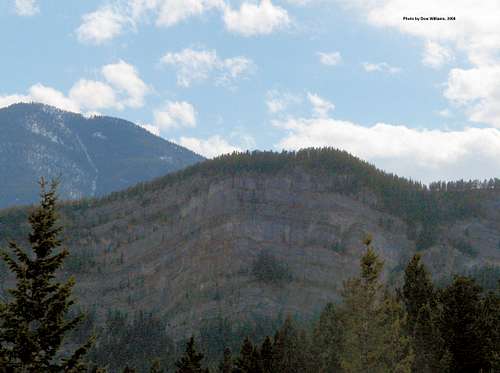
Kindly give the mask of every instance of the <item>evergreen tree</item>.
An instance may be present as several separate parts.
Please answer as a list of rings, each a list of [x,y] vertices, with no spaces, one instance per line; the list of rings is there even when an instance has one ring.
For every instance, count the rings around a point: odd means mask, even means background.
[[[339,372],[341,368],[339,358],[339,352],[341,347],[342,337],[342,331],[338,313],[335,306],[331,303],[328,303],[325,307],[320,316],[319,321],[313,331],[313,340],[312,353],[313,357],[312,362],[317,372]]]
[[[66,357],[61,357],[64,338],[82,320],[83,315],[68,320],[68,312],[74,301],[71,297],[75,279],[71,278],[65,283],[59,283],[56,278],[56,273],[69,253],[66,249],[59,250],[61,243],[59,238],[62,228],[57,226],[56,197],[57,182],[53,182],[48,190],[43,177],[40,181],[41,191],[40,205],[30,214],[29,219],[32,230],[29,236],[31,251],[26,251],[13,241],[8,244],[14,256],[4,251],[0,255],[15,275],[17,282],[16,288],[9,290],[12,299],[0,306],[0,360],[7,371],[32,372],[76,372],[84,370],[82,359],[90,347],[90,340]]]
[[[273,357],[273,347],[271,339],[268,335],[262,344],[261,349],[261,357],[263,373],[272,373]]]
[[[282,327],[277,332],[274,339],[274,343],[272,349],[273,354],[272,361],[272,373],[293,373],[306,372],[308,369],[308,359],[307,355],[309,348],[305,339],[305,336],[300,334],[293,322],[291,317],[287,317]]]
[[[254,347],[252,343],[248,337],[246,337],[241,348],[240,355],[236,361],[234,371],[236,373],[262,373],[261,363],[260,359],[260,355],[258,349]]]
[[[428,372],[446,372],[449,355],[445,349],[439,325],[440,314],[440,310],[435,289],[429,274],[421,261],[421,255],[416,253],[410,261],[405,270],[404,286],[401,290],[400,295],[406,311],[408,319],[406,330],[407,334],[411,336],[411,340],[415,357],[413,365],[413,371],[425,373]]]
[[[186,345],[186,350],[180,360],[176,362],[177,369],[176,372],[179,373],[208,373],[208,369],[203,369],[201,364],[204,357],[203,353],[197,353],[195,348],[195,344],[194,337],[191,337]]]
[[[161,367],[161,364],[159,359],[155,359],[151,365],[150,369],[150,373],[164,373],[164,371]]]
[[[488,371],[490,364],[487,357],[484,352],[483,343],[480,327],[481,323],[481,288],[470,278],[461,276],[457,276],[451,285],[446,288],[442,293],[441,298],[443,309],[441,324],[441,330],[447,348],[451,355],[451,370],[458,373]]]
[[[369,236],[365,241],[367,249],[361,260],[361,277],[351,279],[346,282],[342,293],[344,301],[340,311],[341,322],[343,330],[342,343],[340,354],[340,362],[343,372],[409,372],[413,357],[411,347],[403,332],[404,318],[404,312],[393,297],[387,294],[380,283],[380,277],[383,266],[382,262],[371,246],[371,239]]]
[[[233,371],[233,363],[232,354],[230,349],[226,347],[224,350],[223,359],[219,366],[219,372],[222,373],[232,373]]]

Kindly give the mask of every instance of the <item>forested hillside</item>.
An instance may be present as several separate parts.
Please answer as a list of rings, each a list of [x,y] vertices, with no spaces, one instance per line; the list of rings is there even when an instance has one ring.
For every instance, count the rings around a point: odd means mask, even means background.
[[[448,284],[453,273],[473,274],[486,288],[493,288],[498,278],[500,259],[500,181],[434,183],[430,187],[383,172],[347,153],[331,149],[307,149],[297,152],[279,153],[261,152],[227,155],[101,198],[64,203],[60,209],[65,238],[71,254],[65,265],[65,273],[77,277],[76,292],[83,310],[90,315],[87,327],[101,325],[104,338],[95,352],[97,361],[112,353],[122,356],[128,337],[135,334],[139,341],[153,335],[163,343],[161,349],[173,351],[175,343],[193,334],[202,339],[209,356],[218,356],[225,345],[237,345],[247,334],[256,340],[275,331],[289,315],[304,324],[317,318],[328,302],[339,302],[344,280],[359,274],[359,260],[364,251],[362,240],[370,232],[373,236],[373,245],[385,264],[380,277],[392,287],[401,286],[404,268],[415,253],[419,252],[438,284]],[[27,232],[27,208],[14,208],[0,211],[0,238],[3,246],[8,239],[23,240]],[[84,340],[88,332],[82,331],[75,338]],[[133,350],[123,356],[134,356]],[[128,330],[126,337],[120,330]]]

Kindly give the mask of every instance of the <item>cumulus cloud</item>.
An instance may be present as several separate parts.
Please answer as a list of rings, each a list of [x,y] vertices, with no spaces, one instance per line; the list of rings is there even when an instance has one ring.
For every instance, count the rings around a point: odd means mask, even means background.
[[[36,0],[15,0],[15,13],[21,16],[32,16],[38,13],[39,12],[39,8]]]
[[[235,151],[240,151],[242,150],[238,147],[229,143],[219,135],[215,135],[205,139],[198,138],[192,137],[180,137],[180,139],[175,141],[176,143],[189,149],[193,151],[198,154],[205,156],[207,158],[212,158],[217,156],[223,154],[231,153]]]
[[[118,90],[126,93],[129,96],[126,100],[125,105],[135,108],[142,107],[144,104],[144,97],[149,92],[149,88],[140,78],[136,68],[122,60],[114,64],[104,65],[101,71],[105,79]]]
[[[391,74],[396,74],[401,72],[401,68],[392,66],[385,62],[377,63],[373,63],[363,62],[362,65],[365,71],[370,73],[373,72],[383,72]]]
[[[493,72],[500,64],[500,27],[498,27],[498,14],[500,14],[500,2],[493,0],[488,0],[477,2],[470,0],[443,0],[439,1],[431,0],[410,1],[392,0],[339,0],[347,6],[361,10],[364,18],[371,24],[378,27],[393,28],[403,33],[420,38],[424,41],[424,54],[423,63],[433,67],[437,67],[449,61],[456,52],[464,53],[473,66],[466,69],[451,69],[444,95],[454,103],[456,97],[470,97],[470,91],[476,83],[468,80],[479,77],[496,76]],[[483,94],[478,94],[475,100],[466,99],[462,106],[470,120],[496,126],[500,124],[500,113],[496,89],[492,96],[487,97]],[[405,16],[419,16],[456,17],[456,21],[430,21],[408,22],[401,20]],[[497,79],[495,82],[484,82],[489,86],[500,83]],[[449,50],[443,50],[441,45],[447,45]]]
[[[130,20],[128,18],[121,10],[112,6],[108,5],[100,8],[95,11],[82,16],[82,21],[76,32],[79,41],[86,43],[98,45],[111,40],[122,33],[123,29]]]
[[[162,109],[156,110],[154,112],[154,125],[161,130],[166,130],[176,128],[186,127],[191,128],[196,127],[196,112],[194,108],[190,103],[183,101],[168,101]]]
[[[437,69],[441,67],[445,64],[451,62],[453,59],[453,52],[448,48],[444,47],[437,43],[430,40],[426,42],[422,63],[427,66],[432,68]]]
[[[308,93],[307,95],[308,99],[312,106],[313,114],[314,116],[319,117],[327,117],[330,111],[334,110],[335,106],[334,104],[316,94]]]
[[[252,36],[272,33],[273,31],[287,27],[291,22],[288,12],[283,8],[272,4],[271,0],[262,0],[259,5],[247,2],[242,3],[239,9],[235,10],[227,5],[224,10],[224,20],[227,30],[238,33],[244,36]]]
[[[219,58],[215,50],[195,50],[188,48],[176,53],[170,52],[165,54],[161,59],[160,63],[173,67],[176,71],[178,85],[184,87],[189,87],[195,82],[200,82],[213,77],[216,84],[227,85],[231,85],[234,81],[251,73],[254,68],[254,63],[248,58],[241,56],[225,59]]]
[[[277,90],[271,90],[266,93],[266,104],[269,114],[276,114],[284,112],[292,105],[298,104],[302,102],[302,97],[288,92],[281,92]]]
[[[91,110],[107,108],[122,108],[122,105],[118,103],[113,88],[103,82],[81,79],[72,87],[69,93],[69,97],[73,102],[77,102],[81,105]]]
[[[38,102],[57,107],[61,109],[76,112],[93,112],[97,109],[108,109],[112,108],[121,110],[127,107],[137,108],[144,105],[144,97],[149,91],[147,85],[141,80],[135,67],[123,61],[117,63],[104,66],[101,72],[107,83],[95,80],[80,79],[74,84],[67,95],[54,88],[38,83],[30,87],[27,95],[19,94],[0,95],[0,108],[18,102]]]
[[[288,132],[277,145],[276,148],[293,150],[308,147],[316,147],[329,146],[342,149],[370,162],[387,171],[428,182],[439,179],[480,178],[487,178],[500,173],[500,131],[492,128],[481,129],[475,128],[467,128],[461,131],[422,130],[409,128],[403,125],[395,125],[380,123],[367,127],[352,122],[339,120],[332,118],[294,118],[284,121],[274,121],[273,125]]]
[[[289,25],[290,19],[286,10],[281,7],[272,4],[271,0],[261,0],[260,4],[244,1],[238,9],[233,9],[225,0],[115,0],[112,4],[108,4],[82,16],[81,24],[76,31],[79,41],[86,43],[98,45],[110,40],[118,36],[128,29],[134,29],[140,24],[154,18],[154,23],[159,27],[171,27],[190,18],[202,15],[211,10],[216,10],[222,13],[222,17],[227,30],[247,36],[263,34],[268,34]],[[25,2],[30,0],[16,0]]]
[[[328,53],[322,52],[318,52],[317,54],[321,63],[328,66],[335,66],[339,64],[342,60],[342,58],[340,52],[332,52]]]
[[[45,86],[39,83],[30,87],[29,91],[29,95],[33,101],[38,102],[44,103],[48,105],[54,106],[64,110],[76,112],[80,112],[80,107],[78,103],[67,97],[61,92],[51,87]]]

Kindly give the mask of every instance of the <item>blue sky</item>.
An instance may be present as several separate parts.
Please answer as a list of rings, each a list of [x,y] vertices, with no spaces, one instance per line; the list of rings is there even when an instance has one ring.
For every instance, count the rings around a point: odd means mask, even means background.
[[[0,3],[0,38],[3,48],[1,63],[0,107],[21,101],[38,101],[88,115],[104,114],[128,119],[163,137],[210,157],[234,150],[257,149],[297,149],[308,146],[331,146],[345,149],[388,171],[422,180],[500,177],[500,3],[492,0],[443,0],[438,3],[430,0],[116,0],[57,1],[43,0],[5,0]],[[450,21],[403,20],[403,16],[416,17],[456,17]]]

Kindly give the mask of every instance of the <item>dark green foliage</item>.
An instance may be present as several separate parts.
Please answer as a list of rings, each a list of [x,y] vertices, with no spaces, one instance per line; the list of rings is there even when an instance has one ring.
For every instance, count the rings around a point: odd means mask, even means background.
[[[141,372],[146,372],[149,368],[153,360],[158,359],[159,363],[164,367],[171,367],[175,354],[175,346],[167,332],[165,323],[150,313],[139,312],[131,319],[124,313],[117,311],[110,311],[107,317],[104,330],[97,335],[97,344],[90,354],[91,360],[101,366],[108,365],[112,371],[123,369],[125,366],[134,367]]]
[[[444,289],[441,295],[441,300],[443,308],[441,328],[442,335],[451,356],[451,368],[452,372],[469,372],[490,371],[492,362],[488,360],[489,356],[494,355],[493,350],[486,354],[483,347],[484,334],[490,334],[490,330],[484,330],[484,325],[481,327],[483,323],[489,324],[491,315],[489,307],[484,308],[481,298],[481,289],[472,279],[461,276],[457,276],[451,285]],[[499,318],[493,327],[493,329],[498,329]],[[494,346],[496,352],[500,352],[500,345]],[[481,312],[486,310],[486,315]]]
[[[412,338],[412,345],[415,355],[413,366],[413,372],[445,372],[447,369],[447,355],[439,326],[440,310],[438,306],[437,294],[429,274],[422,263],[420,254],[416,254],[411,260],[405,270],[405,276],[403,288],[399,292],[407,314],[407,332]]]
[[[223,356],[223,360],[221,362],[219,366],[219,373],[232,373],[233,371],[233,360],[231,351],[227,346],[224,350]]]
[[[263,373],[272,373],[273,357],[273,345],[270,337],[268,336],[267,336],[262,344],[260,352],[261,356],[262,369]]]
[[[336,372],[340,371],[339,351],[340,351],[342,340],[342,327],[340,318],[335,305],[330,303],[325,306],[321,314],[320,318],[313,331],[312,354],[312,360],[316,365],[317,371],[324,372]]]
[[[271,254],[266,251],[261,251],[252,265],[252,273],[258,281],[268,284],[281,285],[286,282],[291,281],[292,277],[291,273],[286,265],[280,262]]]
[[[309,362],[310,362],[308,358],[309,346],[306,336],[295,325],[291,317],[288,317],[281,328],[276,332],[272,349],[273,357],[272,372],[277,373],[291,373],[308,372]]]
[[[208,373],[208,369],[202,369],[202,362],[204,357],[205,356],[201,353],[196,352],[194,337],[191,337],[186,345],[186,349],[182,357],[176,363],[177,368],[176,373]]]
[[[59,283],[56,278],[56,273],[69,253],[66,249],[60,250],[61,242],[59,238],[62,228],[57,225],[56,201],[57,202],[55,181],[47,191],[45,180],[41,179],[40,205],[30,214],[29,219],[32,230],[28,237],[32,251],[26,251],[14,242],[10,242],[9,247],[13,255],[4,251],[0,254],[16,277],[17,287],[9,290],[10,297],[7,302],[0,304],[0,358],[7,370],[27,372],[75,372],[84,370],[82,359],[89,349],[91,341],[87,341],[66,357],[62,358],[64,337],[81,322],[83,316],[77,316],[68,320],[66,316],[74,301],[71,297],[74,282],[72,278],[65,283]]]
[[[263,373],[261,359],[260,354],[257,347],[254,347],[252,343],[248,337],[246,337],[242,345],[239,357],[236,359],[233,372],[236,373]]]

